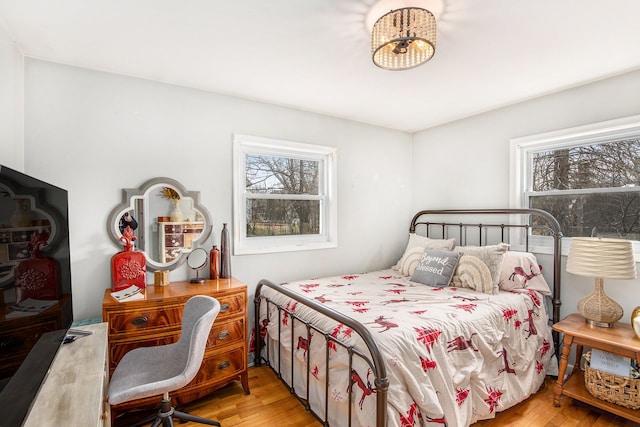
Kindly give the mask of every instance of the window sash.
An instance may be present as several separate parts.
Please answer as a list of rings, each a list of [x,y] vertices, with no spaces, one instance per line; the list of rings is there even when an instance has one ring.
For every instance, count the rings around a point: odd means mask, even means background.
[[[234,135],[234,255],[307,250],[337,247],[337,218],[335,164],[336,148],[244,135]],[[318,161],[319,165],[318,178],[318,194],[258,193],[247,191],[246,182],[246,155],[281,157],[289,159]],[[264,236],[247,236],[247,208],[249,200],[286,200],[319,201],[320,205],[318,234],[303,234]]]
[[[618,119],[534,135],[510,139],[510,206],[516,208],[529,207],[529,198],[537,196],[560,196],[608,193],[636,192],[640,191],[640,187],[619,187],[539,191],[532,191],[532,181],[533,153],[544,151],[558,150],[619,140],[634,139],[640,137],[640,115]],[[540,237],[532,236],[534,244],[540,245],[531,250],[547,253],[550,240]],[[640,242],[634,240],[634,249],[636,253],[636,261],[640,260]],[[562,239],[567,241],[563,244],[563,255],[567,253],[569,245],[569,239]]]

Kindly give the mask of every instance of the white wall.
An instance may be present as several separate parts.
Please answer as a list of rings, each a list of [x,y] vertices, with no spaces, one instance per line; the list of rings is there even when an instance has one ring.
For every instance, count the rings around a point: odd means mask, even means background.
[[[14,42],[0,24],[0,164],[22,171],[24,167],[23,131],[23,58],[21,53]]]
[[[232,257],[232,274],[249,285],[250,301],[258,279],[268,278],[278,282],[313,276],[365,271],[390,266],[403,252],[410,218],[411,160],[411,136],[405,133],[211,93],[31,59],[25,59],[25,163],[27,172],[69,190],[71,255],[75,316],[77,320],[101,315],[101,303],[104,289],[110,286],[110,258],[117,250],[107,235],[106,224],[108,213],[120,201],[122,188],[138,186],[150,178],[164,176],[179,180],[187,189],[201,191],[201,202],[212,212],[216,243],[223,223],[232,220],[232,133],[240,133],[338,147],[339,245],[338,249]],[[184,280],[189,272],[184,267],[170,274],[170,280]],[[213,242],[210,238],[204,247],[208,250]]]
[[[640,70],[535,99],[414,134],[413,161],[412,210],[431,208],[494,208],[507,207],[509,203],[509,139],[639,114],[640,113]],[[561,312],[563,316],[576,311],[577,300],[593,291],[593,280],[570,275],[565,272],[563,258],[563,291]],[[612,281],[605,282],[606,293],[624,306],[626,323],[634,307],[640,305],[640,280],[628,281]]]

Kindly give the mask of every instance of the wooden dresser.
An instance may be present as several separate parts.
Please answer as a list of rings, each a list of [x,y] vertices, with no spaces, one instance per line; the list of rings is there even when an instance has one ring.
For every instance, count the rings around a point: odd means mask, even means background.
[[[171,393],[174,405],[180,406],[208,394],[234,380],[240,380],[245,393],[249,394],[247,367],[248,344],[247,339],[247,288],[245,284],[235,279],[208,280],[201,284],[193,284],[189,282],[172,282],[166,287],[147,286],[144,292],[145,299],[125,302],[118,302],[110,296],[111,289],[105,291],[103,302],[103,321],[108,322],[109,369],[111,375],[118,363],[127,352],[137,347],[169,344],[177,341],[180,335],[182,310],[187,300],[194,295],[209,295],[217,299],[221,305],[221,310],[213,325],[200,371],[192,382],[182,389]],[[114,414],[134,408],[141,408],[159,405],[160,399],[155,397],[125,403],[111,407]]]

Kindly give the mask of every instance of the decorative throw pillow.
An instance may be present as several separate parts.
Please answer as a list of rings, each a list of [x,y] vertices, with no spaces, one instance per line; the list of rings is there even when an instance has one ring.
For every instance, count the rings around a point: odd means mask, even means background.
[[[451,250],[455,243],[455,239],[431,239],[427,237],[418,235],[414,233],[410,233],[408,243],[404,253],[396,265],[395,264],[392,268],[405,276],[412,276],[425,249],[442,250]]]
[[[475,256],[485,263],[489,269],[494,287],[493,292],[495,294],[499,292],[499,287],[500,275],[503,259],[509,245],[504,243],[501,243],[496,245],[478,246],[458,246],[454,249],[464,255]]]
[[[489,269],[485,263],[475,256],[462,255],[455,270],[454,275],[449,285],[461,288],[467,288],[488,294],[494,294],[494,287]]]
[[[548,284],[542,274],[542,269],[538,263],[534,254],[526,252],[520,252],[508,251],[505,255],[501,271],[499,287],[503,290],[508,291],[515,289],[530,289],[535,290],[544,295],[551,295],[552,293]]]
[[[413,275],[410,280],[412,281],[436,287],[447,287],[454,273],[457,264],[460,257],[459,253],[451,251],[443,251],[426,249],[423,253]]]

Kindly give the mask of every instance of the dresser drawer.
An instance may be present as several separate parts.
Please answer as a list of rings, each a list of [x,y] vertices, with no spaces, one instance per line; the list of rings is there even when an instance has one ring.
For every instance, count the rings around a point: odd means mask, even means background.
[[[228,318],[241,314],[245,313],[246,309],[246,303],[244,294],[234,294],[232,295],[217,297],[216,298],[220,303],[221,306],[220,311],[216,319],[216,322],[219,322]]]
[[[199,382],[206,382],[214,379],[217,382],[223,382],[226,378],[236,376],[245,369],[246,363],[246,359],[243,351],[244,347],[242,347],[223,354],[217,354],[206,358],[198,375]]]
[[[149,339],[139,338],[134,340],[110,341],[109,346],[109,359],[110,371],[112,372],[126,353],[136,348],[163,345],[170,344],[178,341],[179,337],[179,333],[169,335],[161,335],[148,338]]]
[[[211,347],[214,348],[227,345],[244,340],[246,333],[246,327],[244,319],[241,319],[228,322],[215,322],[214,324],[207,343],[207,347]]]
[[[109,323],[109,333],[110,337],[121,334],[142,332],[147,333],[159,330],[163,331],[174,330],[179,330],[181,327],[181,320],[183,308],[183,304],[175,304],[177,305],[158,306],[133,310],[126,310],[114,312],[108,312],[105,321]]]

